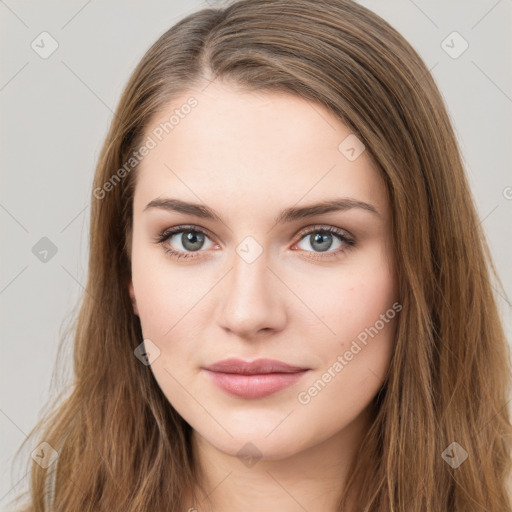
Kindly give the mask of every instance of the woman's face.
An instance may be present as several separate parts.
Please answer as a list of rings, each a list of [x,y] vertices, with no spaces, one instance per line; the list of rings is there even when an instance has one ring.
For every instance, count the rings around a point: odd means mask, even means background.
[[[383,183],[363,147],[347,127],[323,107],[290,94],[241,92],[224,83],[212,82],[204,91],[192,90],[173,101],[148,130],[134,198],[131,295],[140,319],[151,371],[169,402],[203,439],[226,454],[238,455],[251,450],[265,458],[278,459],[314,446],[357,425],[362,428],[372,399],[382,384],[393,349],[396,317],[400,309],[391,249],[390,207]],[[304,371],[287,373],[273,366],[254,370],[268,375],[252,376],[209,371],[204,368],[231,357],[249,362],[262,358],[277,360]],[[160,243],[156,242],[172,227],[183,230],[169,235]],[[317,206],[337,201],[332,207]],[[182,255],[180,260],[166,249]]]

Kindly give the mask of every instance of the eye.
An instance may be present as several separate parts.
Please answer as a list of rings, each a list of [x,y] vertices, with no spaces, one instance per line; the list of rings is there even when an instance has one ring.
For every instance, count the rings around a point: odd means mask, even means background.
[[[206,239],[209,239],[209,235],[202,229],[197,228],[193,226],[179,226],[166,230],[158,236],[156,243],[162,244],[165,251],[177,259],[195,257],[193,253],[198,252],[204,248]],[[206,247],[208,248],[215,244],[210,241],[210,245]],[[171,245],[177,245],[177,249],[172,248]]]
[[[313,259],[319,259],[335,257],[355,246],[355,240],[345,232],[338,228],[331,226],[315,226],[307,231],[301,233],[301,239],[293,246],[300,246],[300,244],[305,242],[306,248],[299,247],[307,252],[312,252]],[[307,248],[308,245],[314,249],[310,251]],[[339,243],[333,242],[333,238],[337,239]],[[326,257],[321,253],[327,253]],[[335,250],[329,250],[333,248],[333,245]]]
[[[213,246],[219,247],[211,241],[209,233],[203,229],[195,226],[177,226],[165,230],[155,239],[155,243],[161,244],[166,252],[171,255],[174,259],[184,259],[197,257],[194,253],[201,252],[202,249],[207,249]],[[308,257],[315,259],[325,259],[338,256],[346,251],[355,245],[355,240],[344,231],[338,228],[331,226],[315,226],[300,233],[301,238],[292,248],[306,242],[313,250],[309,250],[303,247],[298,248],[312,254]],[[337,245],[335,240],[333,243],[333,238],[337,239]],[[208,239],[211,242],[205,244]],[[335,250],[330,250],[334,247]]]

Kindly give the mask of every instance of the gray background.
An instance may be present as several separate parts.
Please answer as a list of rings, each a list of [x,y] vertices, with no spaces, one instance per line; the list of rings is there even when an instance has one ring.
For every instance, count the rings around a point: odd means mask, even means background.
[[[69,376],[53,382],[51,378],[57,355],[58,339],[82,290],[87,268],[89,200],[95,164],[114,109],[131,70],[156,38],[183,16],[202,7],[224,2],[174,1],[29,1],[0,0],[2,62],[0,70],[1,152],[0,223],[2,230],[0,288],[1,337],[0,456],[0,506],[2,510],[27,481],[24,466],[12,465],[13,454],[41,414],[41,408]],[[393,24],[417,49],[433,73],[445,99],[458,136],[478,209],[506,295],[512,297],[512,238],[509,233],[512,217],[511,129],[512,75],[512,0],[470,0],[448,1],[432,0],[360,1]],[[44,60],[30,46],[43,30],[49,32],[59,45],[52,55]],[[42,263],[31,249],[45,236],[57,247],[57,253]],[[500,309],[509,341],[511,332],[511,308],[502,291],[498,290]],[[462,48],[463,40],[451,37],[443,44],[453,46],[450,57],[441,44],[455,30],[469,43],[469,48],[456,59],[452,54]]]

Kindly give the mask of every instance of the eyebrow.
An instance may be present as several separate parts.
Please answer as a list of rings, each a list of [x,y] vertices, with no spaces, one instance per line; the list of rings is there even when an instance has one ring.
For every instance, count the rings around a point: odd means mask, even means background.
[[[351,198],[337,198],[299,207],[289,207],[280,212],[274,220],[275,224],[280,224],[331,212],[340,211],[345,211],[356,208],[370,212],[380,217],[380,215],[376,208],[371,204]],[[186,202],[175,198],[156,198],[148,203],[144,209],[144,211],[154,208],[157,208],[195,216],[201,218],[222,222],[220,215],[214,210],[204,205]]]

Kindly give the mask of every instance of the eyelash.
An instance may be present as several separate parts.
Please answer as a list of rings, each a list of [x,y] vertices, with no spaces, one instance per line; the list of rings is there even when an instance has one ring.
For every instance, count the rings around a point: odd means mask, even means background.
[[[314,226],[305,231],[302,231],[299,235],[299,239],[294,245],[300,242],[309,235],[316,233],[328,233],[336,235],[345,246],[334,251],[319,252],[309,251],[304,251],[316,256],[308,256],[313,259],[324,260],[338,257],[356,245],[355,240],[346,236],[342,230],[332,226],[322,226]],[[208,232],[203,229],[196,226],[189,225],[187,226],[178,226],[164,230],[156,238],[154,242],[163,246],[164,251],[176,260],[183,259],[195,258],[194,253],[205,252],[201,250],[190,252],[177,251],[165,245],[165,242],[173,235],[185,232],[201,233],[209,238],[211,238]]]

